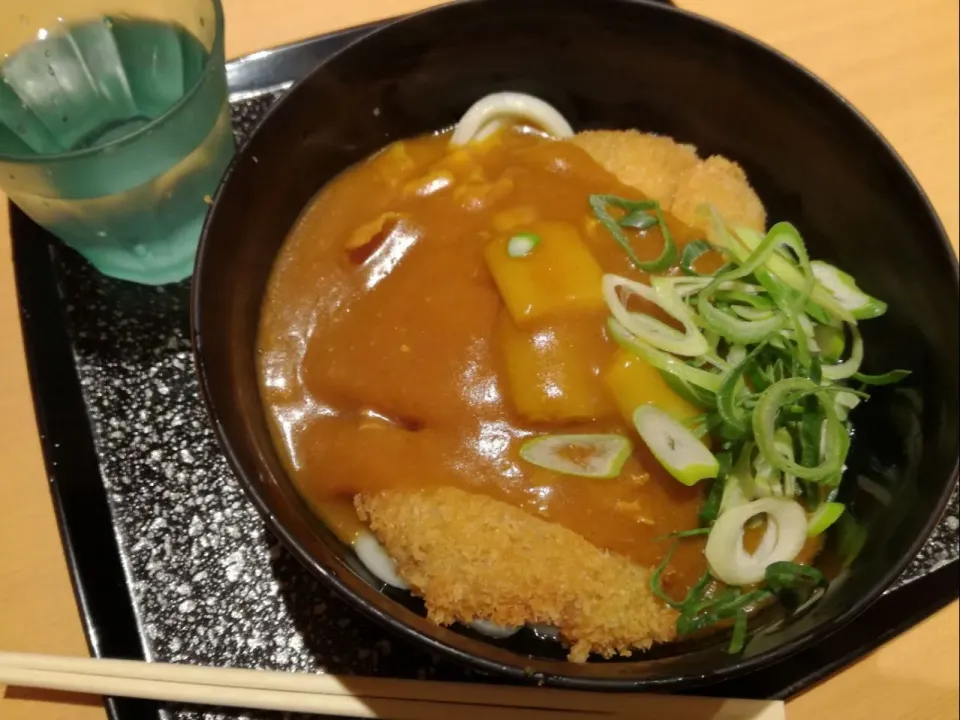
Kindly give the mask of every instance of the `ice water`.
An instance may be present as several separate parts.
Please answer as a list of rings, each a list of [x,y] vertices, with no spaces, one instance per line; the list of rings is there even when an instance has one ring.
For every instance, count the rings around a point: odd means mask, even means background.
[[[232,154],[233,146],[222,59],[217,67],[208,66],[209,52],[199,39],[180,26],[129,17],[102,17],[45,35],[3,59],[0,82],[0,184],[27,214],[86,256],[98,268],[111,275],[141,282],[158,283],[178,280],[190,274],[199,233],[211,196]]]

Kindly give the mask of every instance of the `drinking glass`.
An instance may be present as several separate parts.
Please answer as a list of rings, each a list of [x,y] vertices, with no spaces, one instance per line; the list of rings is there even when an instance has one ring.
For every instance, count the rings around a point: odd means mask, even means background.
[[[30,217],[86,257],[101,273],[150,285],[178,281],[190,275],[201,227],[212,195],[234,151],[224,66],[223,15],[219,0],[0,0],[0,188]]]

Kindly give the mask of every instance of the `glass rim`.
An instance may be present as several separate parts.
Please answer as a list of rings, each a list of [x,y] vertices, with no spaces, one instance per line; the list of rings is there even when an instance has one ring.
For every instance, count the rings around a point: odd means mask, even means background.
[[[221,0],[209,0],[214,10],[215,34],[213,44],[205,62],[203,70],[190,88],[172,105],[160,115],[131,133],[115,139],[107,143],[81,149],[51,154],[38,154],[24,155],[0,153],[0,163],[12,163],[33,165],[82,159],[102,152],[108,149],[118,148],[134,141],[153,130],[176,113],[193,99],[202,83],[211,73],[217,59],[225,56],[224,38],[225,32],[224,15]]]

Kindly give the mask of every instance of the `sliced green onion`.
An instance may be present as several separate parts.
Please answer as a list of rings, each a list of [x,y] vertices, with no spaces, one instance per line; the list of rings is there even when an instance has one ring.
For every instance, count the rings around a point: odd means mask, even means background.
[[[704,551],[712,573],[721,581],[730,585],[751,585],[763,581],[767,567],[773,563],[793,560],[802,549],[806,540],[807,519],[802,507],[793,500],[764,498],[730,510],[720,515],[711,531]],[[767,523],[764,536],[754,554],[747,553],[743,546],[744,525],[752,518],[766,513]]]
[[[708,413],[703,413],[692,418],[683,419],[685,426],[689,428],[693,435],[698,439],[702,441],[712,429],[712,416]]]
[[[761,310],[747,306],[735,305],[731,305],[730,310],[741,319],[754,323],[765,321],[772,321],[776,316],[776,312],[769,310]]]
[[[828,584],[823,574],[816,568],[787,561],[771,563],[766,570],[764,579],[767,586],[785,606],[796,609],[804,606],[817,596],[817,591],[825,588]]]
[[[608,321],[608,329],[612,338],[624,349],[644,359],[662,372],[671,374],[691,384],[714,393],[719,387],[721,378],[719,374],[706,371],[689,365],[680,359],[651,346],[630,333],[616,318],[610,317]]]
[[[654,542],[660,542],[669,539],[684,539],[684,538],[700,536],[709,534],[709,528],[705,527],[700,527],[691,529],[676,531],[654,538]]]
[[[678,601],[669,596],[662,587],[661,578],[677,549],[680,541],[675,541],[665,555],[660,563],[651,575],[650,580],[650,586],[653,594],[670,607],[676,609],[681,609],[698,599],[712,579],[706,571],[695,586],[691,588],[684,600]]]
[[[734,292],[741,293],[745,295],[755,295],[765,293],[766,289],[760,285],[750,282],[738,280],[724,280],[721,285],[720,289],[725,292]],[[732,266],[727,264],[721,271],[725,271]]]
[[[677,251],[675,242],[663,216],[660,205],[657,201],[631,201],[621,197],[610,195],[590,195],[589,203],[595,215],[625,252],[633,265],[639,270],[651,273],[662,272],[677,262]],[[617,221],[613,218],[608,210],[608,206],[618,207],[630,213],[641,211],[652,211],[660,227],[663,243],[660,255],[655,259],[641,262]]]
[[[868,295],[860,290],[852,276],[827,263],[815,260],[811,264],[814,275],[819,283],[831,293],[838,303],[844,307],[855,319],[869,319],[883,315],[886,311],[887,305],[881,301]]]
[[[761,320],[743,320],[723,311],[714,304],[714,296],[720,290],[724,281],[739,280],[755,272],[773,253],[776,247],[777,236],[771,232],[743,261],[741,265],[718,274],[711,283],[700,292],[697,298],[697,307],[705,324],[712,330],[733,343],[747,344],[761,341],[780,329],[786,321],[786,316],[780,313],[773,313]]]
[[[748,364],[744,371],[744,375],[748,380],[753,390],[757,393],[761,393],[774,382],[779,378],[774,377],[777,370],[777,364],[781,361],[775,360],[766,363],[759,361]]]
[[[657,224],[657,218],[645,210],[636,210],[624,216],[618,223],[621,227],[627,227],[639,230],[645,230]]]
[[[708,411],[683,426],[652,405],[637,409],[633,423],[655,456],[676,479],[689,484],[714,476],[700,520],[702,529],[672,534],[677,539],[709,531],[705,553],[714,581],[707,574],[682,602],[667,598],[659,584],[670,554],[652,575],[651,588],[679,612],[676,631],[683,636],[722,621],[733,622],[732,651],[743,649],[749,608],[777,597],[794,609],[816,599],[826,583],[821,572],[792,562],[807,541],[837,522],[842,527],[850,514],[835,500],[852,439],[846,416],[867,394],[840,381],[859,380],[866,385],[894,383],[906,376],[902,370],[876,376],[859,373],[865,351],[856,320],[880,314],[886,306],[861,292],[851,278],[830,265],[810,261],[803,239],[793,225],[778,222],[765,235],[746,229],[729,230],[712,207],[712,246],[704,240],[687,244],[680,258],[684,276],[654,278],[646,285],[613,276],[603,289],[613,317],[607,321],[612,338],[659,369],[672,389]],[[628,299],[621,291],[637,294],[669,314],[679,325],[666,325],[650,314],[627,311]],[[756,515],[768,515],[760,546],[750,555],[742,546],[744,528]],[[700,275],[692,265],[711,248],[725,253],[732,262],[711,275]],[[644,216],[652,207],[610,203],[627,211],[621,226],[652,226]],[[671,432],[643,427],[644,413],[659,413],[671,423]],[[710,433],[723,447],[715,458],[696,438]],[[747,593],[737,586],[762,582],[767,586]],[[712,460],[708,472],[696,458]]]
[[[666,276],[658,276],[657,279],[661,285],[669,286],[675,295],[682,299],[697,293],[713,281],[708,277]]]
[[[512,236],[509,240],[507,246],[507,253],[510,257],[517,258],[523,257],[531,253],[536,246],[541,242],[540,236],[534,233],[526,232]]]
[[[691,486],[704,479],[717,477],[719,469],[718,460],[702,442],[688,429],[665,411],[651,404],[645,404],[634,410],[633,421],[637,431],[652,453],[665,469],[676,479],[686,485]]]
[[[803,272],[781,254],[775,254],[770,256],[764,266],[766,270],[786,285],[796,291],[804,294],[809,283]],[[723,247],[733,254],[738,261],[742,261],[763,242],[764,236],[746,228],[736,228],[736,239],[723,227],[723,232],[718,235],[724,240]],[[824,309],[832,316],[849,321],[854,319],[848,310],[836,300],[832,294],[818,283],[814,283],[809,292],[809,300]],[[796,233],[795,227],[786,223],[778,223],[782,232],[789,226]],[[719,223],[722,227],[722,222],[714,209],[714,227]],[[764,279],[762,272],[757,272],[755,277],[763,283]]]
[[[811,351],[817,351],[817,347],[812,325],[804,309],[816,284],[805,245],[799,233],[792,224],[780,222],[771,228],[768,237],[773,237],[777,245],[776,253],[786,259],[790,259],[785,248],[790,250],[796,257],[796,266],[802,278],[802,286],[789,292],[782,292],[779,287],[779,282],[775,285],[771,282],[771,294],[775,301],[787,317],[793,330],[797,358],[802,366],[809,368],[812,359]]]
[[[807,370],[808,377],[815,383],[820,384],[824,384],[823,366],[819,355],[813,355],[810,360]]]
[[[717,400],[715,393],[704,389],[674,374],[660,370],[659,372],[672,390],[696,407],[707,409],[715,409]]]
[[[749,611],[773,598],[773,594],[764,589],[755,590],[745,594],[737,587],[721,587],[707,571],[681,600],[676,600],[663,590],[661,579],[680,542],[675,541],[666,555],[651,575],[650,582],[651,591],[668,606],[677,610],[679,614],[676,623],[677,635],[688,635],[725,620],[734,619],[735,625],[730,647],[730,652],[739,652],[745,640],[746,621]]]
[[[811,566],[799,564],[789,561],[779,561],[768,565],[765,575],[765,580],[773,592],[777,593],[790,587],[795,587],[799,584],[809,584],[820,585],[824,583],[825,578],[819,570]]]
[[[871,375],[857,372],[852,375],[852,379],[856,380],[866,385],[880,386],[894,384],[901,381],[911,374],[911,371],[902,369],[896,369],[883,374],[875,375]]]
[[[746,611],[742,609],[738,609],[735,616],[735,621],[728,651],[731,655],[741,652],[745,646],[748,625],[747,622],[748,617]]]
[[[745,345],[734,344],[730,346],[727,355],[726,360],[732,368],[742,363],[746,359],[748,352]]]
[[[841,420],[845,421],[849,415],[850,412],[860,404],[861,398],[856,394],[852,392],[837,391],[835,395],[834,399],[837,412]]]
[[[846,344],[845,335],[842,327],[836,327],[825,324],[818,324],[814,326],[814,336],[820,349],[821,354],[824,360],[831,363],[838,362],[843,355]]]
[[[815,328],[809,316],[804,312],[799,312],[796,316],[797,325],[801,328],[806,339],[808,347],[812,352],[819,353],[821,350],[816,335]]]
[[[713,249],[709,242],[703,239],[697,239],[688,243],[684,248],[681,254],[680,263],[681,268],[684,273],[690,276],[703,276],[706,274],[698,272],[694,269],[693,265],[699,258]]]
[[[825,502],[818,507],[808,520],[807,537],[815,537],[821,534],[825,531],[832,525],[837,522],[845,510],[844,504],[836,502]]]
[[[776,305],[765,292],[762,287],[750,286],[751,290],[735,289],[723,289],[734,283],[725,283],[721,283],[721,289],[716,294],[716,300],[724,303],[746,305],[759,311],[766,310],[770,311],[776,309]]]
[[[754,444],[748,441],[743,446],[736,462],[727,474],[719,509],[720,516],[731,510],[745,505],[755,499],[752,495],[751,488],[752,483],[750,459],[754,452]]]
[[[805,304],[804,311],[819,324],[832,326],[835,321],[831,315],[818,305],[809,301]]]
[[[802,412],[798,426],[798,437],[800,453],[800,463],[805,466],[811,467],[822,461],[823,457],[825,434],[825,424],[822,416],[818,411],[818,400],[810,395],[799,400]],[[786,456],[791,460],[795,459],[792,451]]]
[[[724,422],[731,431],[739,435],[744,435],[750,430],[750,414],[742,401],[742,392],[744,388],[743,376],[747,367],[764,348],[765,344],[759,344],[747,354],[728,371],[724,375],[717,393],[717,408]],[[734,355],[734,349],[740,346],[736,346],[731,349],[730,355]]]
[[[632,445],[629,439],[617,434],[568,434],[536,437],[523,443],[519,451],[521,458],[530,463],[562,474],[595,478],[612,478],[618,476],[625,462],[632,452]]]
[[[826,495],[823,500],[825,502],[834,502],[839,494],[839,486],[834,486],[829,489]]]
[[[692,313],[679,296],[673,283],[659,282],[662,278],[653,278],[651,286],[617,275],[605,274],[602,281],[603,296],[613,317],[634,336],[661,350],[682,356],[695,357],[708,352],[709,345],[697,326]],[[631,294],[635,294],[657,305],[683,326],[682,332],[646,314],[629,311],[620,296],[621,287]]]
[[[821,479],[834,474],[841,470],[849,442],[846,430],[838,416],[830,394],[807,378],[795,377],[776,382],[762,393],[754,409],[752,421],[754,436],[760,450],[770,464],[784,472],[809,480]],[[802,465],[785,456],[776,446],[776,425],[779,412],[784,408],[811,394],[816,396],[823,411],[826,426],[823,432],[827,441],[821,451],[824,459],[817,465]]]
[[[864,348],[861,334],[855,324],[848,325],[851,334],[852,342],[850,355],[848,359],[840,363],[832,365],[824,365],[822,368],[823,376],[832,380],[839,380],[848,378],[855,374],[859,369],[863,361],[864,355]]]
[[[677,620],[677,631],[679,635],[688,635],[720,622],[734,618],[739,614],[747,612],[774,597],[770,592],[764,589],[752,591],[744,594],[737,588],[727,588],[716,595],[698,602],[691,602],[684,606],[681,616]]]
[[[754,472],[753,485],[755,497],[793,497],[796,493],[796,479],[791,475],[782,473],[771,465],[762,453],[758,453],[754,461]],[[786,457],[793,459],[794,455],[793,438],[785,427],[779,427],[775,434],[775,447]]]
[[[721,501],[724,494],[727,477],[729,473],[732,459],[730,452],[719,452],[717,458],[719,467],[717,477],[712,482],[706,500],[699,513],[699,519],[702,526],[710,526],[720,514]]]

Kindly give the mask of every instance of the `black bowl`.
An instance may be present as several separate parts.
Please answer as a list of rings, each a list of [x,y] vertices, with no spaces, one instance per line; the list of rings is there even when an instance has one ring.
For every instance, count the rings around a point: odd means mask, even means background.
[[[913,557],[938,520],[958,475],[958,282],[956,260],[942,228],[916,181],[880,135],[840,97],[793,62],[735,31],[665,6],[620,0],[479,0],[437,8],[392,24],[343,50],[286,93],[235,159],[216,198],[202,237],[193,285],[193,338],[203,393],[226,455],[269,526],[307,567],[356,606],[391,629],[482,670],[569,687],[614,689],[675,688],[719,680],[788,655],[838,629],[879,596]],[[797,223],[814,254],[851,271],[867,291],[890,302],[887,316],[864,324],[870,370],[905,367],[914,371],[905,385],[881,392],[856,413],[857,433],[849,471],[883,486],[883,492],[851,498],[858,520],[836,544],[849,561],[818,605],[797,617],[763,617],[742,655],[727,655],[724,637],[662,648],[633,660],[568,664],[559,648],[521,635],[498,643],[435,625],[422,618],[422,605],[401,593],[381,592],[350,551],[311,515],[285,474],[271,441],[257,388],[254,346],[261,299],[274,257],[299,214],[321,186],[345,168],[394,140],[450,126],[473,101],[489,92],[509,89],[537,94],[558,107],[576,128],[637,128],[669,135],[741,162],[773,218]]]

